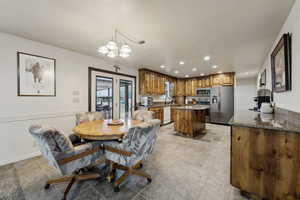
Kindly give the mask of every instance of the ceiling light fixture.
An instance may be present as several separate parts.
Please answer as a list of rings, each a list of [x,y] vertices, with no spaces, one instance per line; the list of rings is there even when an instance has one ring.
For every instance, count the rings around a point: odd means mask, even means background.
[[[213,65],[212,68],[214,68],[214,69],[218,68],[218,65]]]
[[[185,75],[186,78],[190,77],[188,76],[190,75]]]
[[[177,74],[180,72],[177,70],[175,70],[174,73]]]
[[[193,68],[192,71],[197,71],[197,68]]]
[[[206,74],[202,73],[199,75],[203,76]]]
[[[160,68],[164,69],[166,67],[163,65],[161,65]]]
[[[131,48],[125,41],[131,42],[132,43],[141,45],[145,43],[145,41],[141,40],[142,41],[135,40],[116,29],[115,28],[113,35],[112,40],[108,41],[107,44],[102,46],[98,48],[98,51],[99,53],[111,58],[114,58],[118,56],[124,58],[125,58],[129,57],[131,52],[132,52]],[[121,36],[122,37],[120,41],[118,37],[119,36]]]
[[[210,60],[210,56],[205,56],[204,59],[205,61],[209,61]]]
[[[224,72],[220,71],[217,73],[220,74]]]
[[[180,61],[179,63],[180,65],[184,65],[185,64],[184,61]]]

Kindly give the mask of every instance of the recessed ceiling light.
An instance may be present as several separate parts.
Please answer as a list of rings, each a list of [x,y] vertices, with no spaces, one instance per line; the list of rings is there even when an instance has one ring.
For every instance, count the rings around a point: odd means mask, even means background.
[[[224,72],[220,71],[218,73],[220,74]]]
[[[204,59],[205,61],[209,61],[210,60],[210,56],[205,56]]]
[[[174,73],[177,74],[180,72],[177,70],[175,70]]]
[[[202,73],[199,75],[203,76],[206,74]]]
[[[160,68],[164,69],[166,67],[163,65],[161,65]]]
[[[197,68],[193,68],[192,71],[197,71]]]
[[[184,65],[184,61],[180,61],[179,63],[180,65]]]
[[[213,65],[212,68],[214,68],[214,69],[218,68],[218,65]]]
[[[185,75],[185,77],[189,77],[189,75]]]

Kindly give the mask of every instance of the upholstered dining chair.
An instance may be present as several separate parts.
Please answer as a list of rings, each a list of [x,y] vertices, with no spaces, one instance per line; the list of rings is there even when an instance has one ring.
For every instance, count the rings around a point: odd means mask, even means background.
[[[97,120],[103,120],[104,118],[103,113],[99,112],[84,112],[80,113],[76,113],[75,118],[76,116],[76,125],[78,125],[82,123]],[[82,139],[75,134],[70,134],[69,137],[70,140],[74,146],[80,145],[85,143]]]
[[[65,190],[64,195],[62,199],[66,200],[68,194],[71,188],[75,181],[80,180],[95,179],[101,176],[98,174],[84,174],[82,169],[83,169],[94,164],[99,160],[104,157],[103,148],[101,144],[97,142],[93,142],[74,147],[68,138],[64,136],[62,132],[54,128],[50,128],[45,126],[38,125],[34,125],[29,128],[29,131],[34,138],[37,142],[39,146],[41,152],[43,156],[47,159],[49,164],[58,170],[63,177],[55,179],[49,180],[46,182],[45,189],[49,188],[51,184],[63,182],[69,182],[69,183]]]
[[[143,121],[144,122],[152,120],[154,115],[154,112],[145,110],[137,110],[135,111],[134,112],[132,118],[132,119],[137,120]]]
[[[114,191],[117,192],[120,190],[120,185],[130,174],[141,176],[147,178],[149,184],[152,180],[150,175],[138,169],[142,167],[142,161],[146,160],[148,156],[152,153],[154,145],[155,144],[160,127],[160,120],[155,119],[147,122],[142,123],[134,127],[130,128],[128,133],[123,138],[122,143],[114,142],[104,143],[106,161],[110,167],[110,176],[114,176],[116,169],[124,171],[120,178],[115,181],[114,186]]]

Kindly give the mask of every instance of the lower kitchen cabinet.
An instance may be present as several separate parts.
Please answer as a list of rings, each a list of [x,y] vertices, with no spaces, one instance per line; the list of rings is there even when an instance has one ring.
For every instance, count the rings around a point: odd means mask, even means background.
[[[173,121],[174,123],[176,116],[176,107],[171,107],[171,121]]]
[[[154,113],[154,118],[157,119],[161,120],[161,124],[163,124],[164,120],[164,118],[163,107],[151,107],[153,108],[149,108],[149,111],[153,111]]]

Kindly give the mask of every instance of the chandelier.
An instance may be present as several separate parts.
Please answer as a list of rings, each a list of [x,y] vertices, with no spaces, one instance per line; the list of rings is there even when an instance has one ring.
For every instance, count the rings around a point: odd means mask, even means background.
[[[118,56],[124,58],[125,58],[129,57],[132,51],[131,47],[129,46],[127,42],[131,42],[132,43],[141,45],[145,43],[144,39],[140,41],[133,39],[116,29],[115,28],[114,33],[112,39],[106,43],[106,45],[101,46],[98,48],[98,52],[101,54],[111,58],[114,58]]]

